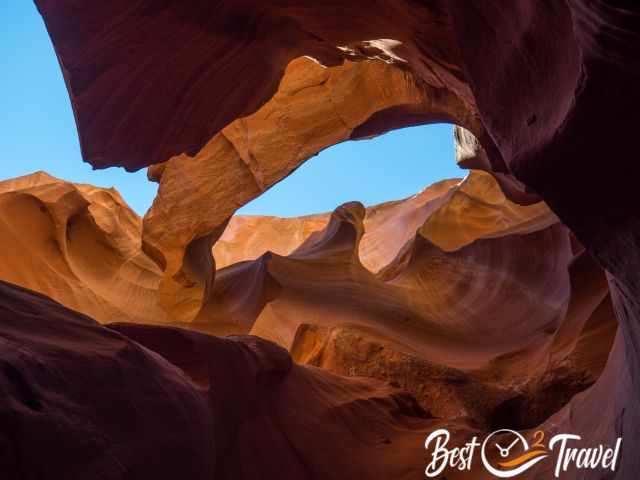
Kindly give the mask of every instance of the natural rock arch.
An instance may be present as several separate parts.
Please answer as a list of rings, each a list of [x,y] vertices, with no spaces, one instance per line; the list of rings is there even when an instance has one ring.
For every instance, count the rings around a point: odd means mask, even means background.
[[[405,68],[400,60],[394,58],[349,60],[335,67],[324,67],[310,57],[301,57],[292,61],[287,67],[276,94],[255,113],[232,122],[216,135],[193,157],[185,155],[174,157],[167,162],[150,168],[149,176],[160,183],[158,194],[144,221],[143,241],[145,248],[165,269],[161,297],[164,307],[171,316],[188,321],[195,316],[214,269],[211,262],[189,262],[189,258],[206,256],[224,228],[226,221],[237,209],[288,175],[303,162],[323,149],[349,139],[380,134],[394,128],[433,121],[446,120],[466,126],[478,136],[484,135],[479,119],[471,106],[453,92],[421,82]],[[182,266],[191,263],[193,268]]]
[[[640,268],[640,221],[635,194],[640,172],[623,139],[634,136],[640,113],[638,51],[639,11],[620,2],[574,0],[470,3],[462,0],[437,1],[427,5],[417,2],[280,2],[166,2],[159,8],[117,2],[77,11],[72,1],[37,1],[54,41],[69,86],[86,159],[99,166],[122,164],[132,169],[163,161],[183,151],[193,156],[215,134],[237,118],[251,114],[272,97],[285,64],[303,55],[310,55],[327,65],[336,65],[357,51],[367,57],[380,56],[380,46],[362,40],[388,38],[400,43],[393,55],[405,60],[404,70],[429,85],[436,85],[451,92],[478,113],[486,132],[476,132],[494,172],[512,174],[540,195],[608,272],[614,305],[621,326],[606,372],[594,387],[574,400],[547,426],[581,433],[595,442],[622,435],[625,461],[616,476],[632,479],[640,466],[640,458],[634,454],[640,429],[640,413],[634,408],[640,387],[639,368]],[[165,291],[176,293],[182,285],[210,285],[210,279],[189,260],[206,254],[217,233],[216,229],[242,201],[229,194],[219,218],[193,226],[185,216],[173,216],[176,235],[162,235],[153,229],[153,216],[171,214],[160,210],[161,199],[146,219],[145,237],[148,249],[165,269]],[[238,182],[250,184],[255,177],[245,170]],[[190,52],[173,48],[177,38]],[[163,92],[184,92],[179,99]],[[190,300],[197,301],[204,293],[196,293]],[[258,182],[251,191],[257,194],[261,188]],[[215,148],[234,150],[227,144]],[[457,121],[473,131],[473,125]]]

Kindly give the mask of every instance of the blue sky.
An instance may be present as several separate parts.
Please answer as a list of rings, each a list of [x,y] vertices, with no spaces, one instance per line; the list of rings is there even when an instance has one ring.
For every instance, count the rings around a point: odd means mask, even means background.
[[[0,133],[0,180],[42,170],[66,180],[117,188],[125,199],[139,214],[143,214],[152,202],[157,186],[146,180],[146,169],[130,174],[119,168],[95,170],[82,161],[72,110],[56,57],[42,20],[34,4],[28,0],[3,0],[0,4]],[[437,180],[465,175],[455,164],[451,125],[430,125],[399,130],[374,139],[340,144],[325,150],[309,160],[291,175],[242,209],[240,213],[287,216],[301,215],[331,210],[345,201],[359,200],[368,205],[411,195]]]

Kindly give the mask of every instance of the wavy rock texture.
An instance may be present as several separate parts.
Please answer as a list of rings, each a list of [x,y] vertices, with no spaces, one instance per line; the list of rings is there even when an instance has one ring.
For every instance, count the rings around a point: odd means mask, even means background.
[[[316,368],[293,365],[287,351],[256,337],[231,337],[222,339],[177,329],[116,323],[107,328],[40,295],[0,281],[1,353],[0,389],[3,395],[0,411],[4,426],[0,435],[5,450],[1,461],[5,478],[149,478],[170,479],[184,474],[193,479],[284,478],[401,478],[407,475],[407,463],[421,452],[421,440],[433,423],[412,397],[373,379],[346,379]],[[372,450],[377,452],[375,460],[357,461],[370,455]],[[263,448],[269,443],[275,450]]]
[[[481,131],[478,120],[461,98],[441,89],[419,81],[399,65],[397,58],[354,61],[346,60],[343,64],[328,68],[307,57],[300,57],[289,63],[275,95],[255,113],[232,122],[216,135],[194,156],[182,155],[150,170],[149,177],[160,181],[158,195],[144,220],[144,248],[165,271],[161,289],[161,303],[171,316],[187,321],[192,319],[196,311],[195,304],[202,300],[207,285],[212,282],[210,264],[198,261],[199,269],[189,258],[203,256],[204,244],[211,246],[219,236],[226,221],[238,207],[248,202],[292,172],[302,162],[326,147],[351,138],[382,133],[390,129],[389,122],[374,122],[376,115],[399,110],[418,119],[426,115],[445,119],[445,112],[455,112],[456,121]],[[184,302],[182,298],[189,298],[192,303]]]
[[[4,280],[42,293],[101,322],[126,321],[150,323],[167,322],[167,315],[157,304],[157,289],[163,272],[141,250],[142,220],[129,207],[115,189],[105,189],[62,181],[45,173],[39,173],[0,182],[0,277]]]
[[[294,366],[285,350],[257,337],[217,338],[173,328],[118,323],[104,327],[41,296],[1,283],[0,303],[4,316],[0,332],[7,345],[0,384],[10,401],[3,412],[18,426],[7,432],[12,444],[5,471],[12,475],[40,475],[39,465],[49,465],[52,478],[72,478],[78,474],[108,478],[127,476],[170,478],[182,468],[195,478],[253,478],[260,474],[293,478],[422,478],[424,468],[422,442],[428,432],[443,426],[452,430],[457,441],[503,424],[531,429],[567,404],[572,396],[592,385],[602,372],[616,329],[603,271],[544,206],[518,207],[505,199],[485,201],[482,196],[498,187],[489,175],[474,171],[465,180],[436,185],[430,201],[415,201],[420,196],[367,209],[355,202],[334,211],[324,229],[311,234],[287,256],[266,253],[256,260],[236,263],[220,271],[207,307],[192,327],[217,333],[254,333],[290,349],[296,362],[321,368]],[[390,230],[383,218],[397,226],[403,215],[387,215],[391,210],[410,217],[429,215],[392,262],[375,275],[360,263],[366,215],[373,213],[379,239]],[[39,174],[4,183],[5,195],[31,195],[43,202],[50,198],[38,190],[101,192],[89,187],[79,187]],[[156,422],[152,428],[120,428],[113,415],[146,426],[155,415],[172,415],[185,409],[172,424]],[[466,210],[477,228],[453,243],[463,247],[444,249],[463,228],[457,207]],[[29,438],[43,438],[65,449],[25,450]],[[138,461],[159,449],[173,452],[151,465]],[[81,461],[69,459],[69,451],[88,451]],[[447,239],[439,247],[422,235]],[[107,449],[111,466],[102,465],[103,454],[95,453]],[[265,442],[278,447],[278,454],[263,449]],[[136,403],[144,404],[145,415],[136,414]],[[364,459],[376,452],[376,462]],[[436,235],[442,227],[450,236]],[[112,415],[100,414],[108,406]],[[30,458],[24,467],[18,459]],[[269,228],[274,218],[264,218]]]
[[[358,202],[345,204],[329,215],[284,219],[269,217],[233,217],[214,252],[222,252],[230,265],[217,271],[217,278],[195,320],[187,325],[192,329],[215,334],[254,334],[290,350],[296,362],[323,370],[300,370],[307,379],[294,388],[303,398],[302,403],[341,399],[350,381],[322,371],[391,383],[412,395],[408,398],[373,380],[353,380],[371,395],[383,395],[386,408],[356,401],[359,406],[322,425],[278,421],[273,432],[260,422],[246,433],[249,444],[267,441],[260,435],[295,438],[299,428],[312,429],[321,442],[332,442],[364,417],[376,416],[374,431],[360,431],[355,444],[341,442],[342,448],[369,449],[382,430],[382,446],[415,441],[437,425],[454,429],[461,441],[471,434],[503,426],[533,428],[564,407],[573,396],[593,385],[603,370],[617,328],[603,271],[542,202],[522,207],[507,199],[491,175],[473,170],[465,179],[442,181],[409,198],[364,209]],[[4,277],[53,296],[101,321],[180,324],[180,320],[164,316],[155,302],[162,272],[141,250],[141,222],[114,191],[67,183],[41,173],[0,183],[0,197],[7,241],[21,239],[22,254],[6,259]],[[256,469],[238,472],[237,465],[248,463],[241,451],[230,458],[223,453],[232,447],[229,434],[251,409],[240,409],[232,420],[214,420],[227,403],[241,405],[257,393],[253,386],[239,393],[222,386],[229,380],[208,364],[235,363],[227,341],[181,330],[128,324],[111,326],[126,336],[120,342],[138,341],[181,369],[196,391],[217,389],[213,415],[215,437],[204,442],[218,446],[196,455],[214,455],[216,462],[206,467],[230,475],[255,475]],[[401,476],[400,471],[409,467],[408,479],[422,471],[419,441],[402,454],[402,468],[390,457],[381,458],[375,474],[365,461],[343,468],[352,474]],[[258,378],[285,375],[292,368],[285,351],[263,341],[258,349],[276,352],[277,373],[258,373]],[[63,335],[84,335],[73,326],[59,337],[53,324],[51,344],[71,342],[61,357],[87,354]],[[315,472],[336,472],[319,464],[308,443],[304,464]],[[280,461],[296,478],[299,465],[285,445]],[[406,425],[403,415],[419,429],[396,439],[394,431]],[[258,380],[261,395],[273,396],[274,383]],[[129,433],[103,440],[108,443],[138,441]],[[64,322],[78,314],[68,311],[43,321]],[[251,468],[275,469],[270,455]],[[6,374],[30,377],[29,366],[12,364],[18,373]],[[112,265],[111,276],[86,276],[87,271],[105,272],[103,265]],[[136,471],[131,459],[116,457],[124,468]],[[298,400],[287,397],[278,399],[290,409]],[[129,282],[147,278],[146,289]],[[36,209],[44,217],[40,225],[33,221]],[[47,412],[51,421],[63,421],[56,412]],[[31,250],[42,253],[23,263]],[[240,365],[232,378],[245,376]],[[388,424],[386,407],[394,411]],[[337,464],[346,460],[335,452]]]
[[[174,0],[158,5],[115,3],[79,12],[71,0],[38,0],[36,4],[43,16],[61,62],[75,108],[84,156],[96,166],[119,165],[135,168],[162,162],[182,153],[194,155],[218,132],[235,120],[255,112],[275,94],[286,66],[294,59],[307,55],[328,66],[339,66],[345,60],[376,59],[401,66],[426,84],[438,90],[438,97],[453,96],[472,106],[473,97],[464,81],[448,11],[438,5],[433,8],[382,0],[367,8],[362,3],[324,2],[258,2],[254,0],[211,3],[198,0],[186,3]],[[386,112],[397,128],[415,113],[401,109]],[[364,105],[377,99],[364,95],[351,101]],[[127,56],[112,53],[127,44]],[[68,28],[76,21],[87,28]],[[162,80],[162,89],[155,85],[155,80]],[[184,92],[180,97],[166,92]]]
[[[573,431],[585,437],[611,443],[618,437],[629,439],[623,449],[624,460],[616,473],[616,478],[634,478],[640,466],[640,459],[635,454],[640,436],[640,413],[635,405],[640,390],[638,321],[640,314],[638,270],[639,265],[640,223],[633,198],[640,174],[637,163],[630,161],[627,150],[619,140],[633,134],[639,117],[640,95],[637,86],[640,75],[637,60],[640,13],[636,6],[602,2],[573,1],[550,4],[531,2],[474,5],[471,10],[462,2],[453,2],[452,17],[457,31],[481,40],[466,43],[461,51],[467,75],[473,82],[474,95],[485,125],[505,161],[520,180],[539,193],[607,271],[613,304],[620,324],[620,329],[604,374],[593,388],[573,400],[569,406],[544,425],[554,431]],[[541,466],[538,473],[542,477],[550,475],[549,466]],[[497,78],[504,80],[497,88],[490,83]],[[508,44],[519,37],[516,48]],[[526,95],[513,95],[517,91],[527,91]],[[507,109],[501,108],[505,101],[511,104]],[[549,36],[549,28],[557,34]]]
[[[616,478],[634,479],[639,468],[640,413],[636,406],[640,383],[640,280],[640,216],[635,198],[640,172],[624,139],[633,138],[640,119],[640,69],[638,65],[640,10],[629,2],[535,0],[470,2],[464,0],[345,2],[220,1],[100,2],[79,10],[74,0],[37,0],[58,54],[72,100],[85,159],[98,166],[121,164],[133,169],[166,161],[158,200],[145,220],[143,248],[163,271],[159,300],[164,311],[188,321],[203,312],[197,307],[218,294],[242,268],[265,290],[277,280],[281,295],[264,306],[252,299],[234,321],[243,328],[265,328],[286,343],[294,338],[299,316],[285,322],[273,312],[278,301],[305,314],[306,300],[326,288],[321,278],[303,278],[312,264],[332,265],[325,274],[343,288],[325,290],[337,307],[353,308],[353,283],[370,286],[365,306],[396,301],[377,289],[380,282],[403,289],[429,282],[416,266],[428,257],[447,267],[446,257],[455,256],[454,265],[491,265],[506,291],[517,293],[521,285],[536,316],[531,325],[495,315],[497,325],[480,319],[494,297],[491,289],[468,293],[462,304],[449,300],[455,311],[473,314],[453,320],[453,331],[473,330],[475,350],[490,346],[479,342],[479,337],[495,340],[499,350],[532,344],[520,354],[526,368],[543,372],[539,357],[563,358],[575,345],[573,362],[585,362],[596,349],[585,347],[599,330],[598,319],[612,305],[620,324],[606,367],[596,382],[541,425],[545,430],[578,433],[595,445],[625,438]],[[437,120],[453,121],[472,131],[481,147],[465,164],[494,171],[508,197],[531,207],[538,194],[607,273],[610,304],[589,286],[562,275],[573,256],[568,233],[558,225],[539,230],[491,239],[483,229],[474,228],[476,242],[443,252],[422,230],[414,243],[377,276],[358,265],[355,247],[362,238],[363,207],[351,204],[336,212],[322,235],[311,236],[287,257],[263,256],[259,261],[232,266],[214,282],[210,249],[234,210],[302,163],[306,154],[272,160],[252,156],[251,130],[233,129],[232,140],[219,131],[259,113],[284,92],[277,90],[287,66],[308,54],[333,72],[362,71],[362,96],[346,95],[329,81],[346,111],[362,114],[358,101],[380,107],[379,98],[388,100],[380,110],[371,109],[360,125],[337,126],[308,133],[316,145],[381,133],[391,128]],[[436,315],[430,328],[441,336],[421,348],[437,350],[446,335]],[[373,70],[389,72],[393,85],[409,88],[385,97],[388,86]],[[517,269],[515,256],[501,254],[515,247],[533,250]],[[414,317],[397,316],[392,335],[415,325]],[[530,478],[551,478],[550,465],[543,463],[527,473]],[[489,270],[471,269],[474,285],[488,284]],[[492,218],[494,203],[483,209],[482,218]],[[459,281],[437,287],[455,293]],[[308,323],[327,323],[327,311]],[[425,98],[431,102],[422,109],[411,102]],[[367,313],[357,312],[361,324],[371,323]],[[491,245],[498,242],[511,244],[493,253]],[[287,116],[284,103],[272,116]],[[577,331],[565,325],[585,325],[576,341]],[[499,362],[508,371],[521,363]],[[398,106],[395,95],[412,101]],[[410,296],[419,311],[421,297]],[[496,306],[511,314],[508,302]],[[567,478],[583,478],[575,470]],[[283,271],[293,284],[284,284]],[[262,312],[252,326],[254,312]]]
[[[490,175],[475,171],[461,182],[452,182],[429,202],[415,204],[416,197],[367,209],[355,202],[336,209],[324,230],[311,233],[305,242],[287,256],[267,252],[257,259],[241,262],[219,270],[212,295],[192,326],[219,332],[248,332],[271,340],[290,350],[297,361],[318,366],[343,375],[362,375],[394,382],[413,394],[425,410],[447,421],[466,422],[468,428],[514,427],[533,428],[561,409],[577,393],[593,385],[603,370],[617,329],[603,271],[542,203],[523,207],[508,201]],[[368,234],[395,231],[404,216],[391,214],[383,223],[385,208],[412,215],[427,212],[422,225],[413,227],[414,235],[377,274],[364,267],[362,243]],[[272,228],[274,218],[263,217],[264,226],[256,227],[259,220],[251,216],[250,223],[258,232]],[[373,233],[367,233],[364,225],[371,212],[376,213]],[[276,219],[298,226],[304,219]],[[275,238],[264,236],[269,244]],[[213,330],[207,322],[218,324]]]
[[[320,214],[304,217],[288,218],[238,215],[231,218],[224,232],[213,248],[216,267],[220,269],[238,262],[248,260],[254,260],[269,251],[277,254],[286,256],[299,246],[314,232],[323,229],[329,221],[330,214]]]
[[[447,193],[459,183],[460,179],[451,179],[437,182],[410,198],[388,202],[367,208],[363,224],[365,232],[359,246],[358,254],[363,265],[375,272],[390,263],[407,241],[412,238],[431,213],[448,199]],[[323,229],[331,218],[329,213],[304,217],[286,218],[237,215],[233,216],[224,232],[212,249],[216,264],[219,269],[244,260],[253,260],[268,252],[284,256],[288,255],[304,242],[312,233]],[[480,174],[476,171],[474,178]]]

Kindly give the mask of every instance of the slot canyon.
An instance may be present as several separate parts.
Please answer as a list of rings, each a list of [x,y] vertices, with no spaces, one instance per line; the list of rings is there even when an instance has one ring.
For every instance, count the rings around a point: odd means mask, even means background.
[[[57,55],[75,117],[83,159],[97,169],[120,166],[132,173],[144,168],[159,188],[150,208],[140,217],[117,190],[68,181],[43,171],[0,181],[0,473],[7,479],[423,479],[433,451],[424,442],[431,432],[446,428],[457,447],[501,429],[512,429],[532,441],[536,432],[579,435],[588,446],[621,444],[615,470],[567,468],[560,478],[633,480],[640,466],[640,294],[640,206],[635,194],[640,175],[632,141],[640,118],[640,5],[615,0],[351,0],[113,0],[109,1],[35,0]],[[290,217],[237,214],[237,210],[288,178],[308,159],[341,142],[362,141],[399,129],[437,123],[453,124],[454,163],[464,169],[462,177],[440,180],[405,198],[366,206],[355,198],[328,211]],[[437,479],[494,479],[477,457],[468,469],[449,468]],[[538,461],[517,478],[550,479],[557,475],[555,461]]]

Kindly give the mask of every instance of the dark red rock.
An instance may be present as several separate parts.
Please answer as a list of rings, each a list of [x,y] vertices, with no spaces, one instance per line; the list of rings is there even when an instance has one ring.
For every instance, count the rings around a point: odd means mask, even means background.
[[[213,434],[214,419],[205,399],[181,370],[139,344],[83,315],[72,311],[43,296],[0,281],[0,413],[2,454],[0,466],[4,479],[33,478],[70,479],[174,478],[184,475],[196,479],[212,478],[216,460],[209,454],[215,447]]]
[[[76,114],[85,159],[96,166],[123,165],[130,169],[160,162],[179,152],[194,152],[228,122],[255,109],[271,96],[284,65],[298,54],[310,54],[326,62],[336,61],[332,47],[368,39],[393,38],[403,42],[402,52],[417,78],[427,78],[435,68],[446,86],[474,104],[488,133],[481,140],[493,171],[512,174],[527,187],[539,194],[606,270],[620,329],[604,374],[593,387],[577,397],[549,423],[550,427],[574,430],[598,444],[622,435],[625,439],[618,478],[636,478],[640,459],[635,453],[640,435],[640,413],[636,404],[640,389],[640,215],[636,194],[640,179],[640,164],[634,159],[634,140],[640,119],[640,10],[633,2],[594,0],[500,0],[477,2],[453,0],[424,3],[411,1],[339,2],[284,1],[238,2],[104,2],[80,9],[74,0],[37,0],[62,64]],[[395,127],[404,124],[394,115],[390,116]]]
[[[72,100],[84,159],[98,168],[120,165],[132,170],[164,161],[180,153],[194,154],[218,131],[235,119],[253,112],[272,96],[288,61],[303,55],[310,55],[329,65],[339,63],[344,56],[335,47],[378,38],[396,39],[407,44],[405,55],[430,60],[417,68],[432,77],[434,69],[462,89],[460,70],[454,65],[455,48],[446,11],[411,2],[401,5],[389,0],[377,0],[373,6],[367,2],[291,2],[247,0],[211,2],[207,0],[116,1],[80,8],[75,0],[36,0],[58,55]]]
[[[1,468],[3,478],[97,479],[188,479],[323,478],[421,478],[424,436],[435,426],[412,397],[378,381],[367,379],[346,379],[312,367],[294,366],[287,351],[267,341],[251,336],[219,338],[177,328],[122,324],[105,327],[36,293],[0,281],[0,424]]]

